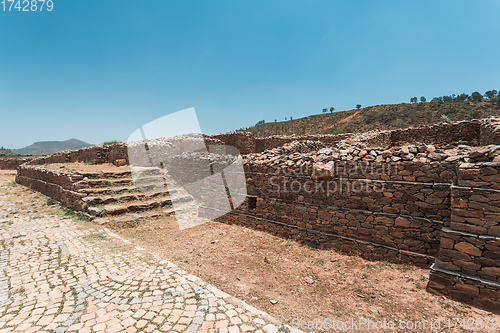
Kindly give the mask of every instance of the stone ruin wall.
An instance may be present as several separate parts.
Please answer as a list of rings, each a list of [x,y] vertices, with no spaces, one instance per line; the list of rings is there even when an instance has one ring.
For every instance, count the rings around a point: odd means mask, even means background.
[[[428,290],[495,311],[500,309],[500,158],[498,146],[458,148],[462,142],[471,146],[500,144],[500,123],[495,118],[390,131],[375,131],[355,135],[254,138],[250,133],[234,133],[205,137],[209,144],[225,144],[234,146],[243,153],[248,196],[243,205],[217,220],[227,223],[234,223],[309,242],[314,242],[372,259],[414,264],[424,267],[432,266]],[[72,187],[73,175],[43,168],[44,163],[86,162],[115,163],[119,160],[129,161],[124,143],[107,147],[90,147],[78,151],[64,152],[35,159],[19,167],[17,181],[60,201],[68,207],[78,209],[79,195]],[[297,190],[278,190],[276,184],[293,184]],[[325,192],[327,185],[338,190]],[[353,191],[361,183],[363,189]]]
[[[258,228],[292,235],[307,242],[313,241],[348,252],[355,253],[373,259],[412,263],[425,267],[431,266],[439,250],[440,229],[450,221],[450,189],[446,182],[452,181],[455,164],[439,162],[401,161],[386,163],[365,160],[343,161],[337,156],[327,153],[325,157],[312,156],[302,163],[301,159],[288,159],[291,163],[283,168],[268,159],[246,161],[245,171],[247,178],[248,194],[252,199],[234,211],[236,221],[242,219]],[[313,165],[331,163],[333,167],[327,176],[315,177]]]
[[[50,197],[58,201],[65,206],[74,210],[78,211],[82,209],[81,202],[82,194],[75,191],[74,184],[77,180],[78,175],[61,171],[47,169],[39,165],[31,165],[27,164],[19,167],[16,177],[16,182]]]
[[[38,165],[54,163],[93,162],[97,164],[110,163],[116,164],[118,160],[122,160],[124,164],[128,164],[127,144],[121,143],[119,144],[115,144],[105,147],[101,145],[83,148],[79,150],[68,151],[64,151],[49,155],[39,157],[32,160],[26,164],[33,165]]]
[[[25,156],[21,157],[15,156],[17,157],[0,157],[0,170],[16,170],[19,166],[36,158],[37,157]]]
[[[390,140],[392,144],[399,143],[403,143],[422,142],[438,144],[449,143],[453,143],[463,141],[471,142],[472,144],[477,146],[481,144],[488,144],[491,142],[485,141],[481,141],[481,132],[484,128],[488,127],[491,122],[490,120],[474,120],[470,121],[464,121],[447,124],[438,124],[414,128],[398,129],[390,131],[391,135]]]
[[[445,227],[441,230],[440,251],[435,263],[432,267],[428,289],[474,305],[498,312],[500,311],[500,162],[480,162],[478,163],[463,163],[458,170],[458,180],[451,188],[451,218],[450,225]]]
[[[222,142],[226,145],[232,146],[238,149],[243,156],[252,153],[258,153],[267,150],[283,146],[285,144],[297,141],[304,141],[308,140],[313,141],[318,141],[327,144],[335,144],[347,138],[354,136],[352,133],[333,135],[318,135],[286,136],[280,136],[276,135],[263,138],[258,138],[247,132],[234,132],[210,136],[211,138],[220,140]]]

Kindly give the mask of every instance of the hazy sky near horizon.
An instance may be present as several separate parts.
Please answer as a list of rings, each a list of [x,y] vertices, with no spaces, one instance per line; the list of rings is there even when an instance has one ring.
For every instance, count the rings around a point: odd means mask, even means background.
[[[263,119],[269,121],[297,118],[319,113],[325,107],[333,106],[337,110],[353,109],[356,104],[367,105],[407,102],[414,96],[431,98],[435,96],[500,89],[500,0],[440,0],[329,1],[253,0],[237,1],[151,0],[147,1],[53,0],[54,6],[52,12],[4,12],[0,3],[0,146],[20,148],[36,141],[76,138],[95,144],[114,139],[123,141],[139,127],[167,114],[191,107],[195,107],[203,133],[213,134],[250,126]]]

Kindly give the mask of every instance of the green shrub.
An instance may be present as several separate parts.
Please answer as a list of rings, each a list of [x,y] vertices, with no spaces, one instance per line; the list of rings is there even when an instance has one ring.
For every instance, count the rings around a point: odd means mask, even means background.
[[[319,245],[316,243],[312,243],[314,242],[310,243],[309,243],[307,247],[310,249],[317,250],[319,250]]]
[[[113,141],[107,141],[103,143],[103,146],[106,147],[111,146],[111,145],[120,143],[122,142],[115,140],[111,140]]]
[[[333,131],[332,134],[333,135],[343,134],[347,132],[343,129],[337,129]]]
[[[475,110],[471,112],[471,118],[473,119],[477,119],[481,118],[481,112],[479,110]]]
[[[68,216],[72,218],[73,220],[82,221],[88,221],[88,219],[86,216],[78,214],[74,211],[71,209],[67,208],[63,206],[60,206],[60,209],[64,212],[64,216]]]
[[[443,114],[442,116],[441,114],[440,121],[446,123],[451,123],[451,120],[447,115]]]

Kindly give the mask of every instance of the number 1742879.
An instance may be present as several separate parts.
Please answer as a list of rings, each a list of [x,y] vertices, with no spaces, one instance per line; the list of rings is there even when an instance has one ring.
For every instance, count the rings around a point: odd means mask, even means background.
[[[52,0],[2,0],[0,1],[2,11],[15,11],[24,12],[45,11],[52,11],[54,5]]]

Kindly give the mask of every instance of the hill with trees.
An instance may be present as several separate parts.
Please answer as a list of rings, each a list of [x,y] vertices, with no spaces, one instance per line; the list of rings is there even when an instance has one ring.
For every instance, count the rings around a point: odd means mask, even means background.
[[[9,149],[7,149],[2,146],[1,148],[0,146],[0,157],[7,157],[12,156],[16,156],[18,155],[14,153]]]
[[[500,116],[500,93],[495,90],[490,90],[483,95],[476,91],[470,95],[466,94],[434,97],[430,102],[423,96],[419,98],[415,97],[410,98],[410,103],[393,104],[370,106],[363,108],[358,104],[354,110],[332,112],[335,108],[331,107],[322,109],[323,114],[318,114],[298,119],[283,121],[266,122],[262,120],[253,127],[240,129],[239,131],[248,131],[259,137],[274,135],[334,134],[363,132],[376,129],[382,130],[420,126],[443,122],[450,122],[482,118],[490,116]]]

